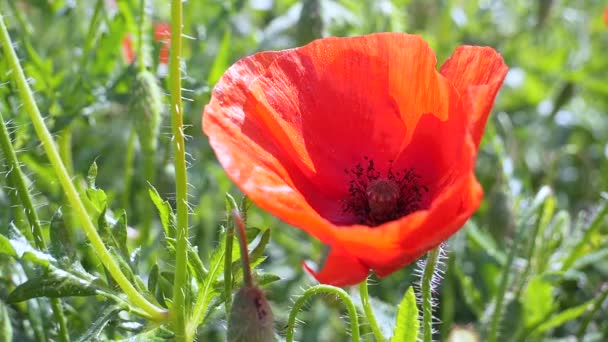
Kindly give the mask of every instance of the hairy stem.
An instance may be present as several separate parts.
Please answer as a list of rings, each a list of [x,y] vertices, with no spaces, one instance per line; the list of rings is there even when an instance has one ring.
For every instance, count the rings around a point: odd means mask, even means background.
[[[369,297],[367,279],[359,284],[359,289],[360,293],[361,301],[366,317],[371,329],[376,341],[381,342],[385,341],[384,337],[380,329],[372,309]]]
[[[294,332],[296,321],[296,316],[305,304],[308,299],[317,294],[326,294],[340,298],[346,306],[351,324],[351,340],[354,342],[360,342],[359,331],[359,327],[358,318],[355,306],[351,298],[343,289],[327,285],[317,285],[307,289],[296,301],[289,315],[287,328],[286,331],[286,342],[293,342],[294,336]]]
[[[0,147],[9,164],[11,183],[16,189],[19,200],[24,208],[31,230],[31,235],[28,230],[27,236],[33,237],[34,244],[39,250],[46,251],[46,245],[36,210],[35,209],[17,158],[16,152],[12,146],[8,130],[5,124],[2,114],[0,112]],[[70,340],[67,331],[66,321],[60,299],[51,297],[50,301],[54,318],[58,325],[58,336],[61,342],[65,342]]]
[[[437,247],[428,253],[428,254],[421,282],[422,302],[423,320],[422,330],[423,328],[423,342],[431,342],[433,337],[432,318],[433,302],[432,304],[433,277],[438,261],[441,247]]]
[[[181,73],[180,68],[182,44],[182,0],[171,0],[171,36],[169,77],[171,97],[170,101],[172,121],[175,175],[176,179],[176,231],[176,249],[175,276],[173,290],[173,326],[177,341],[186,341],[185,306],[185,299],[187,279],[188,214],[187,179],[185,152],[185,140],[183,122],[183,110],[181,98]]]
[[[24,109],[29,115],[35,130],[42,144],[46,154],[52,166],[70,204],[78,217],[83,229],[93,248],[103,264],[129,299],[132,304],[140,308],[154,320],[163,320],[166,315],[164,310],[151,303],[142,296],[129,281],[104,245],[75,187],[70,178],[51,135],[43,120],[16,54],[12,46],[11,40],[4,22],[4,18],[0,14],[0,41],[3,47],[5,56],[12,71],[12,76],[19,90]]]
[[[245,227],[238,210],[232,210],[232,218],[238,228],[237,230],[241,255],[241,260],[243,271],[243,275],[245,287],[254,287],[253,280],[250,264],[249,255],[247,244],[246,232]]]

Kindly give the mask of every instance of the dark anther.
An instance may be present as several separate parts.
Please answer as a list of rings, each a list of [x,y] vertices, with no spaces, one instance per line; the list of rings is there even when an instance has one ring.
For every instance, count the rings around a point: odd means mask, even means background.
[[[344,170],[352,176],[349,185],[349,197],[344,202],[344,210],[355,215],[359,223],[374,226],[402,217],[420,209],[420,204],[423,199],[423,194],[428,192],[427,186],[418,184],[420,177],[411,169],[406,169],[402,171],[393,171],[391,166],[384,177],[375,168],[374,161],[365,156],[364,158],[368,162],[365,168],[359,163],[349,170]]]

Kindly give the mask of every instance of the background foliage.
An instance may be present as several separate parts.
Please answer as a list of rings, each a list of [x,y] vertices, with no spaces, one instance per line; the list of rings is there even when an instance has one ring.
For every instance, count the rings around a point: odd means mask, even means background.
[[[487,127],[477,164],[478,174],[487,195],[481,208],[467,226],[447,243],[447,256],[440,265],[444,279],[437,288],[436,339],[446,340],[457,332],[486,338],[496,323],[499,340],[569,340],[602,341],[608,337],[608,227],[606,223],[608,174],[608,29],[603,17],[604,1],[543,1],[294,0],[204,0],[184,2],[184,60],[182,65],[190,190],[190,243],[202,262],[201,273],[212,272],[225,248],[222,232],[227,227],[225,193],[239,194],[220,168],[200,129],[202,111],[212,88],[227,67],[240,58],[259,50],[291,48],[325,35],[349,36],[381,31],[400,31],[419,34],[429,41],[441,63],[461,44],[490,45],[501,52],[510,69]],[[172,248],[163,237],[172,235],[169,211],[158,216],[150,199],[148,181],[157,189],[156,206],[173,205],[175,187],[167,93],[166,67],[157,59],[164,43],[154,39],[154,25],[170,21],[168,1],[152,0],[147,9],[143,34],[150,51],[142,56],[159,80],[163,105],[158,142],[150,161],[134,129],[145,119],[133,106],[137,68],[124,57],[123,41],[127,35],[136,40],[140,25],[138,0],[36,0],[24,1],[2,0],[0,8],[47,125],[54,134],[63,159],[80,191],[88,197],[88,208],[116,257],[124,262],[134,282],[148,288],[161,304],[169,297],[173,268]],[[0,53],[0,108],[26,178],[46,240],[50,242],[49,254],[37,253],[25,240],[31,230],[9,174],[13,171],[4,154],[0,152],[0,234],[0,340],[10,332],[15,340],[51,340],[60,335],[48,296],[60,297],[71,338],[119,339],[149,333],[158,339],[171,333],[122,310],[111,297],[120,296],[81,231],[25,113],[4,54]],[[258,281],[262,282],[274,310],[278,334],[282,336],[293,298],[315,282],[300,269],[302,259],[319,261],[324,250],[318,242],[252,206],[248,212],[248,223],[257,246]],[[302,322],[295,337],[303,341],[336,341],[348,339],[348,322],[343,319],[344,307],[331,296],[312,299],[298,317]],[[418,279],[415,264],[382,280],[373,280],[370,289],[379,324],[390,336],[399,301]],[[225,332],[221,276],[201,279],[215,283],[204,325],[197,332],[200,341],[224,340]],[[362,325],[363,339],[374,340],[366,324]],[[150,238],[139,236],[143,226],[150,226]]]

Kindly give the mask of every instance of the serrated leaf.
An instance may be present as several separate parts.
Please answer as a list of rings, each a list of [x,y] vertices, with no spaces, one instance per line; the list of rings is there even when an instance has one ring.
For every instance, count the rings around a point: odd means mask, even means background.
[[[151,184],[148,190],[150,197],[157,209],[160,217],[161,223],[164,229],[166,237],[171,239],[175,237],[175,215],[171,206],[168,202],[163,200],[160,196],[157,191]]]
[[[87,331],[78,339],[79,342],[92,341],[97,340],[100,334],[107,324],[109,322],[116,317],[121,310],[121,308],[117,306],[109,306],[104,309],[98,317],[91,325]]]
[[[522,294],[520,301],[524,310],[524,323],[526,327],[531,327],[547,317],[555,308],[555,302],[553,293],[554,289],[554,286],[546,276],[538,275],[531,278]]]
[[[11,321],[8,312],[6,305],[0,300],[0,342],[9,342],[13,341],[13,334]]]
[[[398,310],[395,327],[392,338],[389,340],[392,342],[417,342],[420,325],[418,317],[419,315],[413,288],[409,287],[400,304]]]
[[[193,273],[195,279],[199,285],[203,283],[204,279],[208,272],[207,271],[195,248],[195,247],[188,246],[188,265],[190,269]]]
[[[27,300],[32,298],[45,297],[55,298],[75,296],[88,296],[95,295],[98,289],[94,284],[87,279],[79,278],[64,270],[55,269],[45,273],[39,277],[30,279],[20,285],[11,292],[7,299],[7,303],[15,303]]]

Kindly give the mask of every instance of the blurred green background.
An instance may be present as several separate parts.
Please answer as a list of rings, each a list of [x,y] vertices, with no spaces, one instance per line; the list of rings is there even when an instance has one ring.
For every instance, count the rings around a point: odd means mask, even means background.
[[[604,302],[608,285],[608,229],[604,216],[608,180],[608,24],[604,20],[605,1],[513,0],[444,1],[400,0],[240,0],[230,1],[192,0],[184,3],[184,41],[183,80],[191,208],[191,240],[205,263],[218,240],[220,226],[224,219],[224,193],[239,193],[224,174],[200,129],[202,111],[217,80],[233,62],[257,51],[291,48],[325,36],[351,36],[383,31],[418,33],[432,45],[440,65],[459,44],[489,45],[501,53],[510,69],[489,121],[477,161],[477,174],[485,189],[486,198],[477,214],[447,245],[448,258],[443,261],[444,280],[437,290],[437,339],[446,341],[451,330],[466,327],[483,337],[503,274],[510,274],[500,340],[524,340],[569,341],[576,336],[585,341],[608,340],[608,308]],[[132,132],[134,122],[141,119],[129,111],[135,67],[126,60],[122,44],[127,35],[134,39],[138,31],[138,1],[0,0],[0,7],[40,107],[77,182],[83,180],[93,160],[99,165],[97,185],[107,192],[111,209],[125,208],[131,227],[137,227],[151,215],[141,150]],[[315,282],[301,270],[301,260],[320,261],[323,247],[304,233],[253,207],[249,213],[249,225],[273,231],[267,250],[268,259],[259,267],[282,278],[265,288],[277,316],[277,330],[282,332],[293,297]],[[53,213],[64,204],[62,193],[12,85],[8,67],[0,53],[0,111],[10,124],[14,146],[31,183],[41,218],[47,225]],[[300,317],[297,338],[302,341],[334,341],[349,340],[341,304],[332,298],[314,299]],[[396,308],[407,288],[418,280],[414,265],[381,280],[374,280],[370,290],[382,325],[390,333]],[[155,186],[163,198],[173,199],[174,189],[167,96],[155,158]],[[164,43],[154,40],[154,26],[170,21],[169,1],[150,1],[144,35],[150,48],[147,63],[168,95],[165,68],[157,59]],[[75,337],[84,332],[95,318],[102,304],[93,297],[69,299],[69,326]],[[173,261],[163,257],[160,223],[154,214],[153,231],[156,243],[142,252],[138,270],[144,279],[154,264],[171,271]],[[7,257],[0,256],[0,301],[26,277],[24,269]],[[0,176],[0,234],[13,221],[22,219],[11,197],[10,188]],[[35,339],[26,306],[10,305],[9,314],[18,341]],[[200,330],[199,341],[223,340],[226,319],[219,312],[211,323]],[[95,268],[99,263],[87,250],[84,235],[74,234],[86,268]],[[561,313],[588,304],[550,327],[541,326]],[[0,155],[0,172],[8,172]],[[119,335],[128,337],[129,331],[117,329]],[[127,153],[132,146],[134,153],[132,162]],[[506,262],[512,250],[513,264]]]

